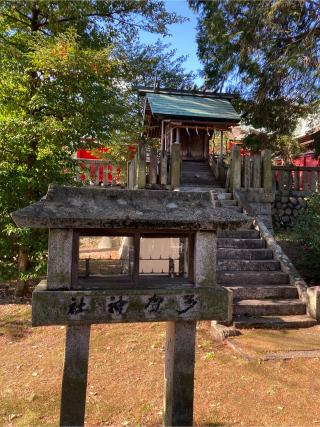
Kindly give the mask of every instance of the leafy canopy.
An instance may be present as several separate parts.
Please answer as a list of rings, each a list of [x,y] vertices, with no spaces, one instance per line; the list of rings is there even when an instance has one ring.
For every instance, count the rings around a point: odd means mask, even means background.
[[[75,169],[71,156],[80,145],[80,138],[84,136],[96,137],[100,143],[119,144],[119,137],[132,129],[136,134],[140,125],[136,115],[139,110],[132,88],[137,83],[150,84],[150,75],[156,68],[166,82],[176,84],[193,79],[191,75],[184,75],[183,68],[165,52],[165,47],[161,44],[151,48],[141,45],[138,40],[139,29],[165,35],[169,24],[181,22],[182,18],[166,11],[162,1],[152,0],[120,0],[110,1],[88,0],[63,0],[57,1],[37,0],[4,1],[0,5],[0,248],[0,278],[16,276],[18,265],[22,279],[39,273],[44,255],[46,235],[38,231],[16,229],[10,218],[9,213],[37,200],[45,194],[49,183],[74,183]]]
[[[304,112],[307,106],[319,101],[320,77],[319,59],[320,55],[320,41],[319,2],[312,0],[299,1],[265,0],[260,1],[242,0],[217,0],[213,1],[189,0],[189,5],[199,12],[198,31],[198,52],[204,66],[204,72],[207,85],[216,90],[230,90],[238,92],[243,100],[241,105],[247,112],[247,119],[252,125],[285,134],[293,130],[298,116]]]

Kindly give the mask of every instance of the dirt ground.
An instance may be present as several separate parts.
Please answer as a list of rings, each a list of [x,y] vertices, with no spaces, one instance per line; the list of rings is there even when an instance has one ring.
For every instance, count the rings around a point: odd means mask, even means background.
[[[236,350],[227,345],[215,344],[210,339],[205,322],[198,324],[195,381],[194,422],[198,426],[320,426],[320,407],[318,400],[320,393],[319,358],[263,361],[263,355],[285,351],[320,350],[320,326],[298,331],[247,331],[242,335],[229,340]],[[86,417],[86,426],[153,426],[162,424],[163,370],[165,331],[165,323],[93,326],[92,330]],[[65,327],[30,328],[31,308],[29,304],[2,304],[0,308],[0,426],[49,426],[58,424],[59,405],[65,333]]]

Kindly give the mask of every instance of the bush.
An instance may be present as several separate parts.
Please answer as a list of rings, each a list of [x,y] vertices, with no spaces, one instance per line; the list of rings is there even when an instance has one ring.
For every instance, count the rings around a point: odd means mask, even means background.
[[[308,199],[308,209],[305,215],[298,217],[294,224],[293,233],[296,240],[302,247],[300,260],[299,261],[300,266],[308,273],[305,275],[314,280],[319,281],[320,279],[320,267],[319,263],[320,259],[320,194],[315,194]],[[299,265],[297,265],[298,269]]]

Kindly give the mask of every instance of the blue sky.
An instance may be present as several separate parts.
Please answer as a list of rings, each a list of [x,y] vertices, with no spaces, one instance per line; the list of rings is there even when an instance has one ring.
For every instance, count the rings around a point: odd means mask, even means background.
[[[186,70],[196,72],[202,68],[197,56],[196,28],[197,22],[196,14],[194,14],[188,6],[186,0],[165,0],[166,7],[169,12],[175,12],[180,15],[189,18],[189,21],[182,24],[177,24],[169,26],[169,32],[171,33],[171,37],[161,37],[161,40],[166,43],[170,43],[173,48],[177,49],[177,56],[184,55],[189,55],[184,65]],[[148,43],[154,43],[159,37],[151,34],[143,32],[141,36],[142,41]],[[196,81],[197,86],[203,84],[203,80],[199,77]]]

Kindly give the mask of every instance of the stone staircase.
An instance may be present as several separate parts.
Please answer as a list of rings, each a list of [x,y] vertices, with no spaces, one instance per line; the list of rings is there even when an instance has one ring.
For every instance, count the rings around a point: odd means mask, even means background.
[[[306,304],[299,299],[297,288],[290,283],[288,274],[282,272],[280,262],[274,259],[273,251],[267,248],[265,242],[260,236],[259,231],[252,228],[248,230],[222,231],[218,232],[217,247],[217,280],[219,285],[229,288],[233,291],[233,323],[236,328],[301,328],[313,326],[317,323],[315,319],[308,316],[306,312]],[[216,206],[242,212],[242,209],[233,198],[233,194],[218,186],[208,165],[200,162],[183,162],[182,169],[182,184],[181,191],[209,191],[213,194],[216,201]]]
[[[181,182],[182,186],[187,185],[205,185],[212,186],[217,185],[212,171],[207,161],[182,161],[182,167]]]
[[[317,322],[306,314],[306,304],[299,299],[298,292],[296,288],[290,284],[288,275],[281,271],[281,266],[279,262],[273,259],[273,251],[266,248],[265,240],[261,239],[258,230],[250,230],[222,231],[218,234],[217,245],[217,255],[218,261],[217,270],[217,280],[219,285],[229,288],[233,291],[233,319],[235,328],[292,328],[313,326]]]

